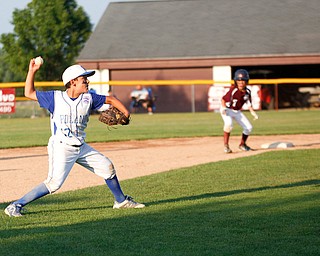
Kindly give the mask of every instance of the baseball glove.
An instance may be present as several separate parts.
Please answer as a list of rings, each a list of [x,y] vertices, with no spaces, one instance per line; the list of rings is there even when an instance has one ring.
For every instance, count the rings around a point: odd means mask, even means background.
[[[130,121],[130,117],[128,117],[122,112],[120,110],[113,106],[111,106],[106,110],[101,112],[99,117],[99,121],[108,125],[108,126],[112,126],[120,124],[121,125],[128,125]]]

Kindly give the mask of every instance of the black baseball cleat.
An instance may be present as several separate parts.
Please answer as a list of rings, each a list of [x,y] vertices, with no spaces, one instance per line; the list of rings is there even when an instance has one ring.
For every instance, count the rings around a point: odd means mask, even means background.
[[[239,149],[243,151],[251,151],[252,149],[248,146],[245,144],[241,145],[239,145]]]

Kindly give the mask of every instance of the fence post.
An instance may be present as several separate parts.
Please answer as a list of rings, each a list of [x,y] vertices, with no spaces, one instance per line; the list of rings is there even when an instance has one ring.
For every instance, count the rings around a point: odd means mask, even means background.
[[[278,84],[275,84],[275,109],[277,112],[279,107],[278,100]]]
[[[191,86],[191,109],[192,113],[195,113],[195,86],[193,83]]]

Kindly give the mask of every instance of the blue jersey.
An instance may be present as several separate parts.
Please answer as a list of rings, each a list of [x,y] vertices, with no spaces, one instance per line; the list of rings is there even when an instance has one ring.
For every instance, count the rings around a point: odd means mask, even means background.
[[[72,99],[68,96],[66,91],[36,91],[37,97],[40,107],[47,109],[50,113],[51,121],[51,134],[63,142],[69,145],[80,145],[84,143],[86,135],[84,131],[87,125],[91,111],[98,109],[105,103],[106,96],[93,93],[83,93],[77,99]]]

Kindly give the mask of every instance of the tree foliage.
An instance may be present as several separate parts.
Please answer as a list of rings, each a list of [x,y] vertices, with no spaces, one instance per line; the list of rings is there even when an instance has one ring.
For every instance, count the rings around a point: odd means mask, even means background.
[[[37,76],[37,80],[44,81],[56,81],[61,80],[61,74],[66,67],[74,63],[75,59],[78,55],[91,33],[92,25],[89,18],[82,7],[77,6],[76,0],[54,0],[50,1],[44,0],[34,0],[28,4],[26,9],[14,9],[13,16],[14,33],[2,34],[0,41],[3,45],[3,57],[8,67],[15,75],[17,79],[24,80],[28,67],[30,59],[40,55],[45,59],[44,68],[40,69]]]
[[[7,63],[5,60],[5,55],[3,49],[0,48],[0,82],[5,82],[10,81],[15,82],[17,81],[13,72],[11,72]]]

